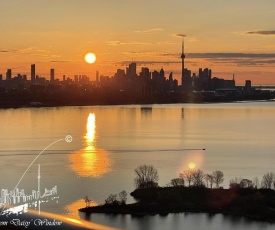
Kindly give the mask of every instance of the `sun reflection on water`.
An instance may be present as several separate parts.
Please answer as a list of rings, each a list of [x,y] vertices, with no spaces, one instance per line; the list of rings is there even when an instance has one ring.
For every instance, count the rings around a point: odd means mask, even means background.
[[[90,113],[87,120],[86,130],[86,134],[84,136],[85,145],[86,147],[75,152],[69,155],[69,159],[71,163],[70,166],[71,170],[75,172],[80,176],[85,177],[99,177],[111,171],[112,162],[109,152],[103,149],[97,148],[95,144],[96,140],[96,117],[94,113]]]
[[[89,145],[93,146],[94,145],[95,137],[96,123],[95,114],[91,113],[90,113],[88,117],[87,124],[86,126],[87,132],[85,136],[86,142],[89,147]]]
[[[84,199],[80,199],[70,204],[66,205],[64,209],[65,209],[66,215],[70,217],[75,219],[79,219],[79,216],[78,211],[80,208],[84,208],[86,204],[85,203]],[[94,202],[92,200],[89,205],[91,206],[95,206],[98,204]]]

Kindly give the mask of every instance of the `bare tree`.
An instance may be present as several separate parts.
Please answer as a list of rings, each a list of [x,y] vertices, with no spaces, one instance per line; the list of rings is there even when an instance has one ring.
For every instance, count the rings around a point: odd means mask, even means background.
[[[193,170],[184,170],[183,173],[180,173],[180,178],[185,178],[187,180],[188,184],[189,188],[190,186],[190,185],[193,179],[192,180],[193,176],[192,177]]]
[[[124,205],[125,203],[126,205],[127,199],[127,193],[124,189],[123,191],[121,191],[118,195],[120,203]]]
[[[274,176],[272,184],[273,188],[274,190],[275,188],[275,176]]]
[[[257,189],[258,188],[260,187],[260,183],[258,177],[254,177],[253,182],[253,187]]]
[[[117,199],[117,195],[115,194],[110,194],[109,196],[105,201],[106,204],[111,205],[118,204],[119,203]]]
[[[198,169],[193,171],[192,172],[192,181],[194,186],[202,186],[204,185],[203,181],[204,177],[204,174],[202,170]]]
[[[173,187],[184,186],[184,178],[176,178],[171,180],[171,184]]]
[[[134,184],[136,188],[144,188],[157,187],[158,185],[157,183],[159,179],[158,172],[152,165],[141,165],[135,169],[136,176],[134,179]]]
[[[86,207],[90,207],[90,203],[92,200],[87,196],[86,196],[83,198],[86,204]]]
[[[252,180],[246,179],[242,179],[240,182],[240,187],[243,188],[253,188],[253,185]]]
[[[231,188],[240,188],[240,183],[242,179],[241,177],[235,177],[234,179],[230,179],[229,186]]]
[[[214,181],[213,180],[213,176],[210,174],[205,174],[205,178],[204,176],[206,182],[206,186],[212,188],[213,186]]]
[[[218,170],[217,170],[212,173],[213,181],[217,188],[219,187],[222,182],[223,184],[224,179],[224,175],[222,171]]]
[[[270,173],[263,174],[265,175],[263,176],[261,184],[263,188],[270,189],[272,188],[272,183],[274,179],[274,175],[271,171]]]

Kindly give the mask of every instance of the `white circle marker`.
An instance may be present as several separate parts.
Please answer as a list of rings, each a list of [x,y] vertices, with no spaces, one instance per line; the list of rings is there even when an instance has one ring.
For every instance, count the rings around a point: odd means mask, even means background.
[[[73,137],[71,135],[67,135],[65,138],[65,141],[69,143],[73,141]]]

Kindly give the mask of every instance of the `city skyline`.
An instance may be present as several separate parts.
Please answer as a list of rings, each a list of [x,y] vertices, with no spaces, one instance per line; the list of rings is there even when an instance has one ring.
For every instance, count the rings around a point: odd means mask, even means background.
[[[103,75],[112,76],[116,69],[123,68],[133,61],[142,66],[158,70],[163,67],[168,72],[173,72],[175,78],[180,82],[181,74],[181,62],[180,55],[181,39],[177,34],[182,33],[186,34],[185,43],[185,67],[194,72],[201,68],[211,68],[215,77],[230,79],[235,74],[237,84],[242,84],[245,80],[250,79],[256,84],[275,84],[275,47],[273,43],[275,33],[272,23],[274,17],[274,3],[270,1],[246,1],[215,2],[208,0],[202,2],[176,1],[172,3],[165,0],[160,2],[155,0],[142,4],[132,1],[105,1],[104,2],[83,0],[79,2],[73,0],[53,2],[37,2],[33,0],[21,1],[12,0],[0,3],[3,12],[0,16],[0,27],[2,34],[0,41],[0,73],[4,75],[7,69],[12,69],[14,74],[20,73],[30,75],[29,65],[36,64],[39,74],[50,80],[50,69],[55,69],[55,75],[59,77],[63,75],[86,75],[95,80],[97,70]],[[84,62],[84,55],[88,52],[95,52],[98,61],[90,65]]]

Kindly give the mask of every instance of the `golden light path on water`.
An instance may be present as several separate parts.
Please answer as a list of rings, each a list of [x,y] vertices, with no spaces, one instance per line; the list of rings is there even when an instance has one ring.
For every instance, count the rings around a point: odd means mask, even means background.
[[[71,170],[78,174],[79,176],[86,177],[99,177],[111,171],[112,162],[109,155],[109,152],[103,149],[97,148],[95,144],[96,134],[96,118],[94,113],[90,113],[87,120],[86,130],[86,134],[84,136],[85,143],[86,147],[70,154],[69,158],[70,162],[70,166]]]
[[[66,206],[65,207],[66,215],[70,217],[75,219],[79,219],[78,210],[86,206],[84,199],[80,199]],[[98,204],[92,201],[91,201],[89,205],[90,206],[97,206]]]

